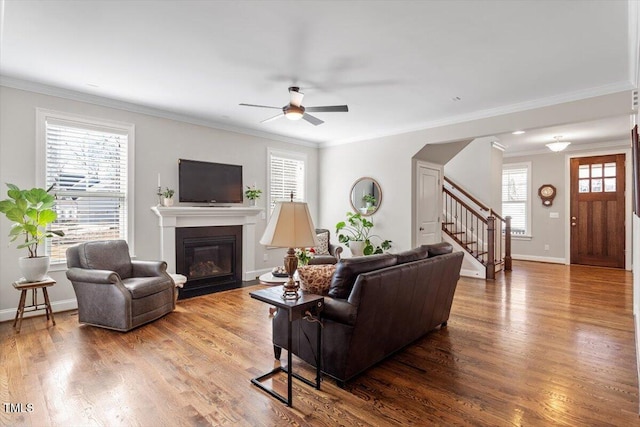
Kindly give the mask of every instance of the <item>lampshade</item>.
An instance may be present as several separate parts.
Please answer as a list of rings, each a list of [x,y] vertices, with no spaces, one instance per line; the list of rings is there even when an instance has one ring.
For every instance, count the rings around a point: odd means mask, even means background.
[[[269,246],[291,248],[304,248],[318,245],[315,228],[306,203],[302,202],[278,202],[276,205],[272,215],[264,233],[260,241],[261,244]]]

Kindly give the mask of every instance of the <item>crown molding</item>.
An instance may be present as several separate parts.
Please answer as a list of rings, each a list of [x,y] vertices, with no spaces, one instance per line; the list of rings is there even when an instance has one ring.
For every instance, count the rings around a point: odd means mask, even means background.
[[[43,94],[96,105],[111,108],[182,122],[261,138],[314,148],[318,148],[318,143],[255,130],[226,125],[214,121],[177,113],[133,103],[95,95],[21,79],[0,75],[0,86]]]
[[[384,132],[372,134],[362,137],[347,139],[324,142],[318,143],[321,148],[386,137],[425,130],[450,125],[515,113],[571,102],[607,95],[634,89],[630,81],[624,81],[578,91],[553,96],[495,108],[483,110],[467,114],[454,116],[442,119],[426,122],[420,125],[406,128],[399,128],[389,132]]]
[[[562,155],[574,152],[581,152],[593,150],[611,149],[616,148],[626,149],[630,148],[630,141],[618,140],[610,141],[582,144],[573,144],[563,151],[555,153],[549,150],[545,145],[538,149],[532,150],[509,152],[508,149],[503,154],[503,158],[525,157],[535,155],[549,154],[552,155]]]

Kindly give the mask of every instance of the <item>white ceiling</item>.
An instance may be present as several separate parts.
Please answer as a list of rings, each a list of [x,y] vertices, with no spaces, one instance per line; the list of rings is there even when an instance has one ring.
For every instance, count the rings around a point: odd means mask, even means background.
[[[631,89],[628,25],[628,1],[360,1],[21,1],[5,0],[3,4],[0,74],[6,81],[13,79],[43,84],[161,110],[224,128],[321,143],[354,141],[499,113]],[[307,122],[282,119],[260,125],[260,121],[274,115],[274,110],[243,107],[238,103],[284,106],[288,101],[287,87],[297,84],[305,94],[304,106],[349,104],[349,113],[313,113],[326,123],[316,127]],[[595,139],[627,136],[628,119],[619,131],[615,121],[602,121],[592,129]],[[509,150],[527,148],[506,137]],[[572,130],[564,128],[561,134],[578,141]],[[601,128],[606,125],[614,126],[604,134]]]

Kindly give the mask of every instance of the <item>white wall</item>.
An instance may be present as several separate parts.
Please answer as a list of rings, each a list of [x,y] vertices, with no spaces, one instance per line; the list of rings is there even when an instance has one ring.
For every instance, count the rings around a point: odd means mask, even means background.
[[[393,240],[395,250],[405,250],[411,248],[413,199],[411,184],[412,157],[422,150],[426,144],[465,140],[509,132],[515,129],[528,129],[556,125],[563,123],[588,121],[603,117],[628,113],[631,92],[626,91],[614,94],[542,108],[418,131],[350,144],[323,147],[320,151],[319,168],[321,172],[319,195],[319,218],[323,227],[331,228],[342,219],[349,208],[348,196],[351,186],[356,179],[363,176],[371,176],[379,181],[384,195],[383,203],[374,217],[375,231],[384,237]]]
[[[0,88],[0,200],[6,197],[6,181],[22,187],[34,187],[36,180],[35,159],[36,141],[36,107],[103,119],[135,124],[135,235],[134,239],[135,255],[140,259],[158,259],[160,255],[160,233],[157,219],[149,208],[156,204],[157,173],[161,173],[162,187],[177,188],[177,158],[185,158],[243,165],[244,182],[249,185],[256,182],[259,188],[266,189],[267,147],[306,153],[308,160],[308,202],[314,221],[318,222],[318,193],[317,189],[318,163],[318,148],[288,143],[211,128],[163,118],[5,87]],[[0,220],[0,321],[14,317],[19,295],[10,284],[20,276],[16,258],[23,255],[14,245],[8,246],[9,222],[3,216]],[[55,311],[75,307],[75,294],[62,269],[50,273],[58,283],[49,291]],[[283,250],[266,250],[260,245],[256,250],[255,269],[266,269],[281,264]],[[256,242],[260,238],[267,221],[261,218],[257,225]],[[258,201],[258,206],[265,207],[265,196]],[[268,254],[269,261],[263,261],[263,254]]]

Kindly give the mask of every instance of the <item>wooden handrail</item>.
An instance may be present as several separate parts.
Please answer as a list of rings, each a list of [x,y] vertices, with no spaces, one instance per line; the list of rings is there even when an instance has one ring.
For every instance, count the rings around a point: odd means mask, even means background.
[[[492,210],[488,207],[471,195],[461,187],[457,184],[445,176],[444,180],[451,185],[451,186],[477,205],[481,210],[486,211]]]
[[[478,217],[480,221],[486,224],[487,223],[487,219],[478,214],[475,209],[471,207],[463,201],[455,194],[448,189],[443,187],[443,191],[447,194],[451,196],[454,200],[469,211],[473,213]]]

